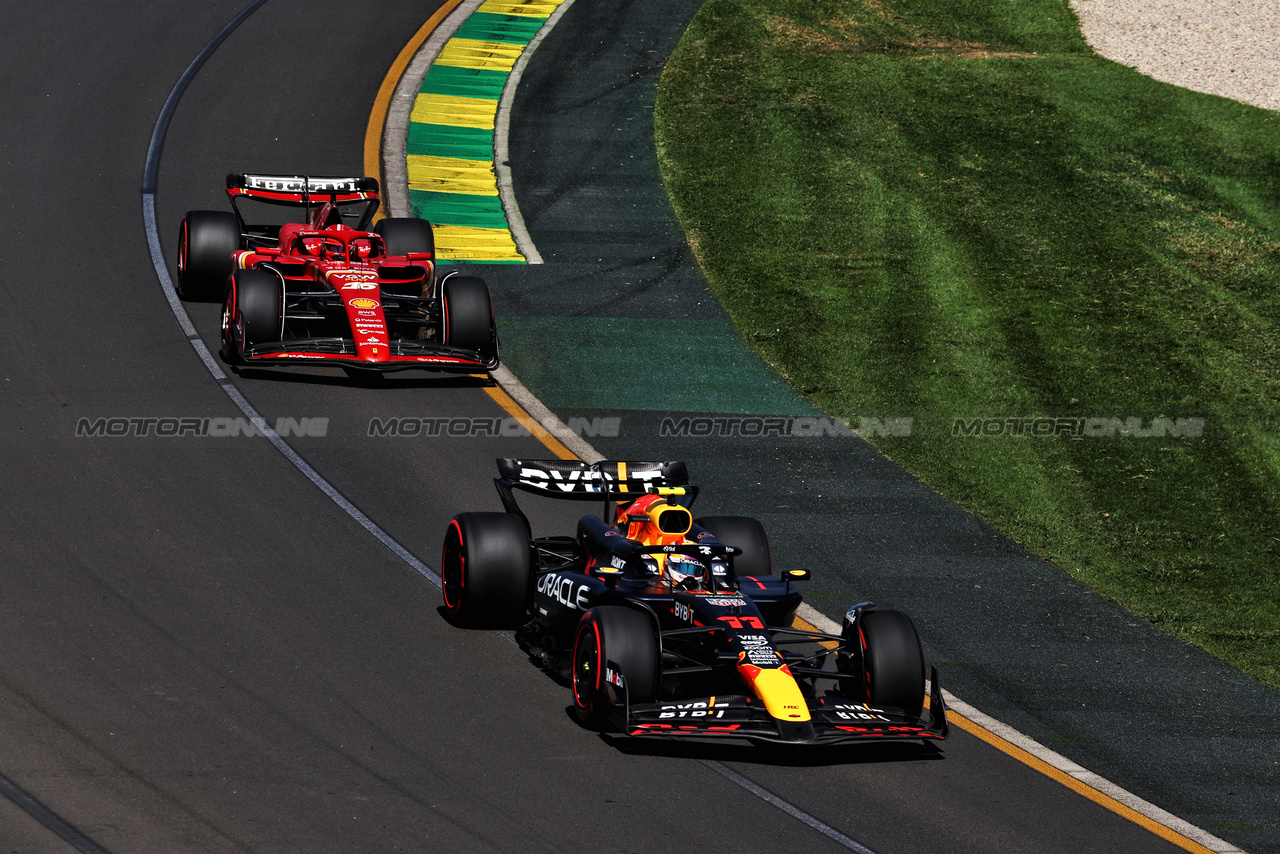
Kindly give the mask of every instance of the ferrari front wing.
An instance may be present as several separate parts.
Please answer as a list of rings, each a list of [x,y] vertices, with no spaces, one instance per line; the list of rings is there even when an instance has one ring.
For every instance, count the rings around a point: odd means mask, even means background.
[[[470,373],[481,373],[495,368],[474,351],[433,342],[408,339],[392,339],[385,348],[386,352],[381,358],[361,358],[352,339],[336,337],[320,337],[289,340],[252,345],[244,350],[243,357],[246,364],[302,364],[308,362],[383,372],[415,369]]]

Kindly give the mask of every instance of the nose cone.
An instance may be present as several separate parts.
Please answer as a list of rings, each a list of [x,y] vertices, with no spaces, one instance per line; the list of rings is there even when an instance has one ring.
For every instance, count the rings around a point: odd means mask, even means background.
[[[742,661],[737,667],[741,678],[764,704],[770,715],[781,722],[807,722],[811,720],[807,702],[789,669],[785,665],[775,668],[762,668]]]
[[[378,362],[388,361],[390,354],[388,330],[380,299],[380,289],[376,273],[365,272],[347,269],[331,271],[326,276],[328,282],[342,296],[358,357],[363,361]]]

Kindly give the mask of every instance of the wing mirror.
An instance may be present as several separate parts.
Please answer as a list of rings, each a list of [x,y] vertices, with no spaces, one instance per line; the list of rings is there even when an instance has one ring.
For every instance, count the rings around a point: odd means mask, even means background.
[[[782,577],[789,581],[805,581],[810,580],[811,574],[809,570],[805,569],[791,569],[783,572]]]

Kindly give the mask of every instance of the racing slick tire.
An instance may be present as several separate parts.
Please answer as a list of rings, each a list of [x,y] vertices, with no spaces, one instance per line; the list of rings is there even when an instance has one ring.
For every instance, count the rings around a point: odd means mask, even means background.
[[[283,297],[281,281],[276,276],[261,270],[248,269],[235,271],[227,290],[223,313],[223,355],[231,364],[245,364],[244,350],[253,345],[281,340],[283,329]],[[243,337],[238,343],[233,339],[232,328],[238,316],[242,325]]]
[[[848,680],[854,691],[844,688],[843,692],[852,699],[875,706],[890,706],[903,709],[907,715],[918,718],[923,713],[925,666],[922,644],[913,622],[905,613],[892,610],[875,610],[864,613],[858,621],[859,636],[845,642],[858,644],[859,648],[854,655],[840,657],[847,664],[839,668],[848,672],[851,665],[860,662],[857,678]]]
[[[517,515],[501,512],[473,512],[456,515],[446,530],[441,564],[442,586],[446,613],[452,623],[473,627],[512,628],[518,626],[527,614],[533,567],[529,532],[523,519]]]
[[[696,524],[709,532],[718,540],[726,545],[741,548],[743,553],[735,557],[733,565],[737,575],[755,577],[769,575],[773,573],[771,553],[766,532],[760,522],[753,518],[738,516],[712,516],[694,520]]]
[[[182,220],[178,246],[178,293],[185,300],[214,300],[224,287],[233,267],[232,253],[241,248],[241,235],[238,220],[233,213],[222,211],[197,210],[188,212]]]
[[[442,290],[443,343],[476,351],[487,362],[496,358],[495,330],[491,294],[485,282],[479,278],[453,275],[444,280]]]
[[[590,726],[601,728],[608,719],[609,702],[605,679],[606,662],[611,661],[619,668],[626,684],[629,704],[650,703],[656,699],[658,682],[661,672],[656,629],[650,616],[639,610],[623,606],[598,606],[585,612],[579,622],[575,637],[572,661],[572,686],[575,709],[580,719]]]
[[[430,253],[434,256],[435,249],[433,228],[427,221],[411,217],[399,217],[380,220],[374,227],[375,232],[382,236],[388,256],[404,256],[411,252],[418,253]]]

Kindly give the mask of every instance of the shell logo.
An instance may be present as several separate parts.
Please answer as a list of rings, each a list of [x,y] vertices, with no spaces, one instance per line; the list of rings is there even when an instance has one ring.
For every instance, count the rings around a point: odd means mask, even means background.
[[[350,300],[350,305],[357,308],[374,308],[378,306],[378,302],[375,300],[367,298],[358,298]]]

